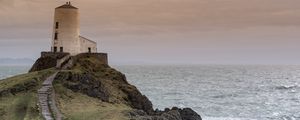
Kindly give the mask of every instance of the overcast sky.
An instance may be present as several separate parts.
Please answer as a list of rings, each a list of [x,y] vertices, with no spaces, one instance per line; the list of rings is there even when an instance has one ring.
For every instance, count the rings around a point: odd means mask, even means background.
[[[144,63],[153,64],[163,63],[176,64],[300,64],[300,0],[73,0],[72,4],[79,8],[81,16],[81,35],[98,42],[98,52],[108,52],[111,64],[140,64]],[[54,8],[65,3],[65,0],[0,0],[0,58],[8,57],[17,58],[35,58],[39,57],[41,51],[49,51],[50,47],[53,21]]]

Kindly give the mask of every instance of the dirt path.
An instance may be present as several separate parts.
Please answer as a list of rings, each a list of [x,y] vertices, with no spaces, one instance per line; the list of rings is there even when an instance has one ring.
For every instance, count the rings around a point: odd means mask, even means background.
[[[38,96],[39,104],[42,114],[43,118],[47,120],[61,120],[62,116],[62,115],[56,106],[55,101],[55,92],[53,88],[52,83],[54,79],[58,72],[55,73],[47,78],[43,83],[41,88],[38,91]]]

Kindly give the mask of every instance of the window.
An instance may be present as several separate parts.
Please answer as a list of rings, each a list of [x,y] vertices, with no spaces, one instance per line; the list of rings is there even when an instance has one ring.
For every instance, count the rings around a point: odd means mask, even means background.
[[[54,52],[57,52],[57,47],[54,47]]]
[[[54,38],[56,41],[58,38],[58,33],[56,31]]]
[[[57,30],[59,26],[59,22],[56,22],[55,27]]]
[[[60,52],[63,52],[63,47],[60,47]]]

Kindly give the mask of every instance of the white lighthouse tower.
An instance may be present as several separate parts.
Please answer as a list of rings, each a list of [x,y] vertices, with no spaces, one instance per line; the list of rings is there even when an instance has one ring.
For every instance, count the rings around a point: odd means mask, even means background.
[[[75,55],[81,53],[90,52],[97,52],[97,46],[96,42],[90,40],[84,37],[80,36],[80,25],[79,13],[78,8],[75,7],[71,5],[71,2],[67,2],[67,3],[63,5],[58,7],[55,9],[54,20],[53,31],[52,42],[51,51],[54,52],[64,52],[72,54],[70,55]]]

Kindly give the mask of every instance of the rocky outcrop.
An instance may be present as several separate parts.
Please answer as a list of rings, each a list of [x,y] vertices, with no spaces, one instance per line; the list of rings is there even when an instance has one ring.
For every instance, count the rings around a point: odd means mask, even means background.
[[[182,109],[177,109],[179,112],[182,118],[182,120],[201,120],[201,116],[194,111],[190,108],[184,108]]]
[[[151,114],[150,115],[145,113],[145,112],[137,110],[135,111],[131,111],[129,116],[134,120],[200,120],[202,119],[201,116],[196,113],[196,112],[189,108],[186,108],[180,109],[176,107],[171,108],[173,109],[166,108],[164,111],[156,110]]]
[[[58,60],[64,57],[65,56],[70,55],[67,53],[58,53],[46,52],[42,52],[40,58],[38,58],[29,71],[30,72],[38,71],[54,67],[56,67],[57,63],[57,59]]]
[[[126,79],[125,75],[118,71],[112,68],[104,61],[99,60],[99,56],[96,54],[85,54],[72,57],[73,63],[72,67],[68,68],[68,70],[59,71],[54,80],[53,85],[61,86],[72,91],[76,93],[80,93],[86,95],[90,97],[96,98],[104,102],[112,104],[120,104],[128,106],[133,109],[124,113],[129,118],[133,120],[201,120],[201,117],[196,112],[189,108],[180,109],[175,107],[171,109],[166,109],[163,111],[153,109],[151,101],[145,96],[141,94],[139,90],[134,86],[129,84]],[[31,71],[42,69],[53,66],[52,63],[47,63],[51,65],[44,65],[51,60],[55,61],[59,58],[54,57],[50,57],[46,56],[38,59]]]
[[[57,75],[56,80],[62,84],[67,88],[75,92],[80,92],[89,96],[93,97],[98,98],[105,102],[116,103],[121,103],[126,104],[131,107],[135,109],[129,113],[130,118],[140,120],[146,119],[155,120],[159,119],[166,120],[201,120],[201,116],[189,108],[180,109],[175,107],[171,109],[167,109],[163,111],[156,110],[155,112],[153,109],[152,104],[146,96],[142,95],[138,89],[134,86],[129,84],[126,79],[125,75],[118,71],[110,67],[106,64],[100,61],[96,58],[92,56],[86,57],[77,57],[74,67],[70,69],[71,71],[61,72]],[[73,72],[76,70],[78,72]]]
[[[70,72],[59,72],[55,79],[60,81],[56,81],[59,82],[63,84],[63,86],[75,92],[80,92],[89,96],[93,97],[98,98],[105,102],[109,102],[109,98],[108,91],[104,89],[103,82],[102,84],[101,80],[97,81],[92,75],[88,74],[78,74]]]
[[[157,113],[156,113],[152,115],[147,114],[143,111],[137,110],[133,111],[132,110],[129,114],[129,115],[132,120],[182,120],[181,116],[179,112],[180,111],[174,110],[164,111]]]
[[[118,74],[105,74],[104,73],[102,77],[96,77],[97,75],[101,76],[100,74],[96,75],[90,72],[84,73],[74,73],[70,71],[66,71],[68,72],[62,72],[58,73],[58,74],[55,79],[56,79],[58,83],[63,84],[63,86],[75,92],[79,92],[87,95],[91,97],[99,98],[101,100],[105,102],[116,103],[123,103],[128,105],[135,109],[143,110],[144,111],[149,114],[153,113],[152,104],[148,99],[147,97],[143,95],[138,91],[136,87],[129,84],[128,83],[124,75],[118,72]],[[104,68],[106,72],[112,69],[108,67]],[[108,78],[116,78],[112,80]]]

